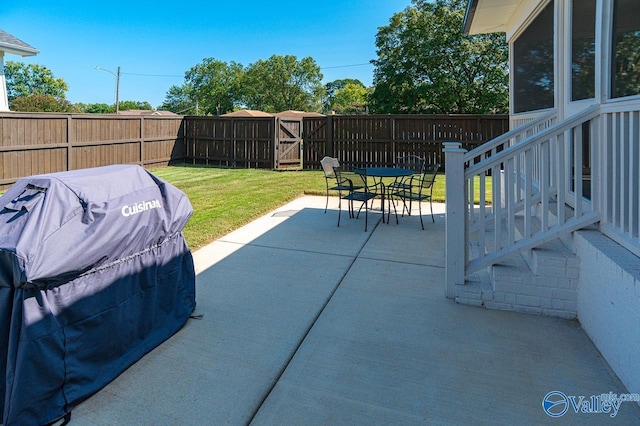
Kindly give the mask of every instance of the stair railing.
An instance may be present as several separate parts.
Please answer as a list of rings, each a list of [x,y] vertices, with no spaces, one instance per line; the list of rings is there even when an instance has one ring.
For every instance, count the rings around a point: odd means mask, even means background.
[[[468,153],[465,157],[465,167],[469,167],[470,165],[492,156],[508,147],[512,146],[548,128],[557,121],[557,112],[554,110],[530,121],[479,146]]]
[[[599,161],[596,165],[600,168],[599,179],[593,183],[599,186],[601,218],[600,231],[636,255],[640,257],[640,102],[634,99],[630,100],[602,105],[600,128],[603,142],[598,147],[597,157]]]
[[[447,219],[446,242],[446,297],[455,297],[455,285],[464,285],[465,277],[485,267],[499,262],[508,256],[526,250],[597,221],[600,215],[583,198],[583,184],[582,167],[571,167],[575,164],[582,165],[582,131],[588,121],[592,139],[598,132],[599,106],[595,105],[559,123],[555,123],[555,114],[548,114],[469,152],[461,149],[459,143],[445,143]],[[526,136],[517,139],[516,133]],[[539,216],[539,220],[534,221],[534,216]]]

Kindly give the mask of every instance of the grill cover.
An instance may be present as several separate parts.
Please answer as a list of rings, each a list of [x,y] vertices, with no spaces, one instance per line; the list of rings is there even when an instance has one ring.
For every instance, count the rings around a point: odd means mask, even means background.
[[[182,192],[138,166],[121,165],[27,177],[18,181],[0,199],[0,396],[3,424],[45,424],[63,417],[79,402],[98,390],[182,327],[195,307],[195,273],[191,254],[181,232],[192,213],[190,202]]]

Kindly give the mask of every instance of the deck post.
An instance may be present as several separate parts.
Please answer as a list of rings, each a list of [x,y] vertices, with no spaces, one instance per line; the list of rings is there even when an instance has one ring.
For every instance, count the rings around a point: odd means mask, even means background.
[[[445,293],[447,298],[455,298],[455,284],[464,284],[465,272],[465,209],[464,154],[468,151],[461,148],[462,144],[458,142],[444,142],[445,166],[446,188],[445,252]]]

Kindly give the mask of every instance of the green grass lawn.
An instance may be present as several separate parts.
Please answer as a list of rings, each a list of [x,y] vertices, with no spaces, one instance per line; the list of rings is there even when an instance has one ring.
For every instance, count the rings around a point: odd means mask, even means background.
[[[252,169],[237,169],[180,165],[151,169],[152,173],[174,185],[186,193],[195,211],[184,230],[185,238],[192,249],[197,249],[239,227],[303,194],[325,194],[325,181],[321,171],[279,171]]]
[[[325,195],[325,181],[322,171],[281,171],[250,169],[236,169],[196,166],[181,165],[152,169],[151,172],[173,184],[187,194],[195,211],[183,232],[191,248],[195,250],[239,227],[301,195]],[[434,201],[443,202],[445,191],[444,175],[439,175],[433,190]]]

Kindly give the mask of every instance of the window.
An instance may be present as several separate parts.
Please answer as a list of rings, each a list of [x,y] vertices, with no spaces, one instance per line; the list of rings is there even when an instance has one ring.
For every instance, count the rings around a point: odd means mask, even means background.
[[[574,101],[591,98],[595,97],[595,28],[596,0],[574,0],[572,14],[572,31],[571,29],[572,41],[571,51],[572,57],[571,67],[572,77],[572,85],[571,100]]]
[[[550,108],[554,107],[554,4],[552,0],[544,9],[513,43],[514,69],[513,83],[514,87],[514,113]]]
[[[615,0],[614,4],[612,44],[612,80],[611,95],[614,98],[640,94],[640,8],[637,0]]]

